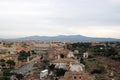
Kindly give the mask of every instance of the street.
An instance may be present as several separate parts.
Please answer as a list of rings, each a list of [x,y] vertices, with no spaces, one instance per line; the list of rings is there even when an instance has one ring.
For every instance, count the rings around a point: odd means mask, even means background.
[[[39,58],[38,56],[26,64],[21,66],[22,67],[17,68],[19,69],[14,70],[14,72],[25,75],[26,73],[30,71],[35,63]]]

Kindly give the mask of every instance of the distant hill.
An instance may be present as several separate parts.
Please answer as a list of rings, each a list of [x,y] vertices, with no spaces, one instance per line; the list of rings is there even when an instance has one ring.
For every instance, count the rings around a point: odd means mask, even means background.
[[[18,40],[38,40],[51,41],[119,41],[120,43],[120,39],[108,38],[100,38],[88,37],[80,35],[70,35],[68,36],[64,35],[61,35],[57,36],[52,36],[54,37],[46,36],[31,36],[20,38],[15,39]]]

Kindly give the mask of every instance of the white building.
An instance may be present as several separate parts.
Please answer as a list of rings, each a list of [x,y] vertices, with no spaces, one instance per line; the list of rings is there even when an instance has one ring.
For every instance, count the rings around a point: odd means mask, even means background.
[[[78,72],[82,71],[83,73],[85,69],[85,66],[82,64],[77,63],[73,63],[73,65],[71,62],[70,67],[70,71],[74,71]]]
[[[74,50],[74,54],[79,54],[79,51],[78,50]]]
[[[67,56],[69,58],[74,58],[75,57],[72,51],[70,51]]]
[[[48,75],[48,70],[46,69],[40,72],[40,80],[44,80],[44,77],[45,79]]]
[[[56,63],[55,66],[55,68],[58,68],[61,69],[59,68],[66,69],[66,67],[67,63]]]
[[[88,58],[88,52],[84,52],[86,53],[83,53],[83,57],[86,58]]]

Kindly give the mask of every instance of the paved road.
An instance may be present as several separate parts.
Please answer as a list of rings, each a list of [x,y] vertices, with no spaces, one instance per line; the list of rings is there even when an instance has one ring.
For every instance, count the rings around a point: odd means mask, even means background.
[[[31,71],[31,69],[35,63],[34,61],[31,62],[22,66],[15,70],[15,72],[25,75],[30,69]]]
[[[36,61],[40,58],[38,57],[35,58],[31,61],[28,63],[24,65],[23,65],[17,69],[13,71],[15,71],[17,73],[23,74],[24,75],[31,70],[34,64],[35,64],[35,60]]]

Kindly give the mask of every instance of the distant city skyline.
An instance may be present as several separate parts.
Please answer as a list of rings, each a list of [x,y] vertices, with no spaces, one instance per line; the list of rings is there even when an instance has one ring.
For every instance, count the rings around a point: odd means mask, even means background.
[[[119,38],[120,40],[120,0],[0,0],[0,38],[17,38],[21,37],[38,35],[39,36],[48,36],[67,35],[82,35],[90,37],[95,37],[114,38]]]

